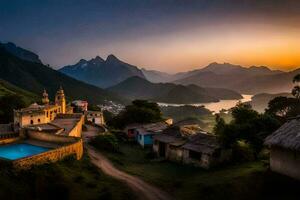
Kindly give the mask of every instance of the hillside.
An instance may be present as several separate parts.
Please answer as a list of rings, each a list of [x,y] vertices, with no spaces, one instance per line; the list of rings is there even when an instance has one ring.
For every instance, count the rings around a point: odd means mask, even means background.
[[[109,100],[118,101],[118,102],[123,100],[117,96],[95,86],[90,85],[74,79],[63,74],[51,68],[39,63],[35,63],[23,60],[20,59],[7,52],[4,48],[0,48],[0,78],[18,87],[36,94],[40,94],[43,90],[45,88],[48,92],[50,96],[54,96],[56,92],[60,85],[65,89],[67,97],[70,99],[85,99],[92,103],[102,103],[105,99]]]
[[[108,88],[111,91],[131,99],[146,99],[155,101],[160,102],[169,103],[186,104],[193,103],[216,102],[222,99],[238,99],[242,98],[240,94],[226,89],[217,88],[202,88],[198,86],[194,85],[190,85],[186,86],[169,83],[152,83],[146,80],[139,77],[132,77],[112,87]]]
[[[59,70],[61,72],[72,77],[87,83],[103,88],[109,87],[123,81],[128,78],[134,76],[138,76],[145,79],[143,72],[135,66],[126,63],[120,60],[113,55],[109,55],[106,60],[103,59],[98,56],[95,58],[87,61],[87,60],[82,59],[74,65],[65,66]]]
[[[6,81],[0,79],[0,97],[7,95],[15,95],[15,94],[19,95],[23,98],[27,105],[28,104],[29,104],[36,101],[40,100],[40,97],[37,95],[33,93],[29,92],[11,84]]]
[[[154,70],[148,70],[144,68],[141,69],[144,75],[148,81],[155,83],[161,83],[170,82],[177,79],[175,77],[174,75],[163,72],[158,71]]]
[[[38,55],[32,52],[17,46],[13,43],[10,42],[6,43],[1,43],[0,41],[0,48],[4,48],[6,51],[15,56],[23,60],[25,60],[37,63],[42,63]]]
[[[293,76],[300,72],[299,69],[294,71],[288,72],[284,72],[276,70],[274,71],[269,69],[265,67],[256,67],[244,68],[240,66],[232,65],[227,63],[223,64],[212,63],[208,66],[200,70],[198,70],[189,73],[187,77],[174,81],[174,83],[187,85],[194,84],[205,87],[219,87],[226,88],[237,91],[241,93],[248,94],[254,94],[267,92],[268,93],[276,93],[285,92],[289,91],[292,87],[292,83],[291,81]]]
[[[252,97],[252,101],[249,103],[252,105],[253,109],[257,110],[259,112],[264,112],[265,110],[268,106],[269,101],[270,101],[276,97],[282,96],[287,97],[291,97],[293,96],[289,93],[282,93],[274,94],[263,93],[255,95]]]

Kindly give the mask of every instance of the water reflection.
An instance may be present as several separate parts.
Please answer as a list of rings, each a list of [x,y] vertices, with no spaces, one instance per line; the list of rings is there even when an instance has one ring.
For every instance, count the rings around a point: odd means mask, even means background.
[[[221,100],[218,102],[207,103],[191,104],[175,104],[161,103],[157,103],[161,106],[179,106],[188,105],[199,106],[203,106],[213,112],[216,113],[221,112],[219,111],[223,109],[227,110],[235,106],[239,101],[243,102],[247,102],[251,101],[251,99],[253,95],[243,95],[242,94],[243,98],[239,100]]]

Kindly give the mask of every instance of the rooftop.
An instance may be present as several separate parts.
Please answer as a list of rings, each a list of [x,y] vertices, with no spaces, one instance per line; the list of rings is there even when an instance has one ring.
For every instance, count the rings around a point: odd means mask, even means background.
[[[290,120],[284,124],[277,130],[272,134],[265,139],[265,144],[269,146],[276,146],[286,148],[288,149],[300,151],[300,116],[297,117]]]

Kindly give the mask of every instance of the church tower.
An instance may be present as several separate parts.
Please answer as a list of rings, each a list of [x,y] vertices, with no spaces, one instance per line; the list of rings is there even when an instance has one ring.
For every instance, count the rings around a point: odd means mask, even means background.
[[[50,104],[49,103],[49,100],[47,91],[44,89],[43,94],[42,103],[46,105]]]
[[[60,89],[57,92],[55,96],[55,104],[61,107],[60,113],[61,113],[65,114],[66,110],[66,101],[64,92],[61,86],[60,85]]]

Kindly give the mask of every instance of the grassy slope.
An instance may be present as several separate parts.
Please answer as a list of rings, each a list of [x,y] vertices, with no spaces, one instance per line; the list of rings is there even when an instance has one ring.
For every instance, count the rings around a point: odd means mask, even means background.
[[[121,150],[122,154],[105,153],[112,162],[119,168],[127,172],[141,177],[145,180],[154,184],[162,188],[167,191],[179,200],[200,199],[204,200],[209,199],[257,199],[263,199],[271,197],[274,199],[297,199],[300,192],[296,189],[300,184],[293,181],[287,178],[268,172],[266,165],[261,162],[256,162],[240,164],[207,171],[190,166],[167,162],[155,162],[145,158],[147,152],[135,145],[121,144]],[[274,190],[274,188],[280,188],[280,190]]]
[[[37,95],[33,93],[29,92],[11,84],[6,81],[0,79],[0,97],[6,95],[11,95],[16,94],[22,96],[26,103],[28,104],[33,102],[36,101],[40,100],[40,97]]]
[[[68,160],[47,165],[39,166],[29,171],[13,172],[10,170],[4,170],[3,167],[0,171],[0,199],[69,199],[73,199],[77,200],[86,199],[114,199],[118,200],[129,199],[135,199],[129,188],[123,184],[105,175],[90,163],[88,158],[86,155],[82,160],[78,161],[72,160]]]

